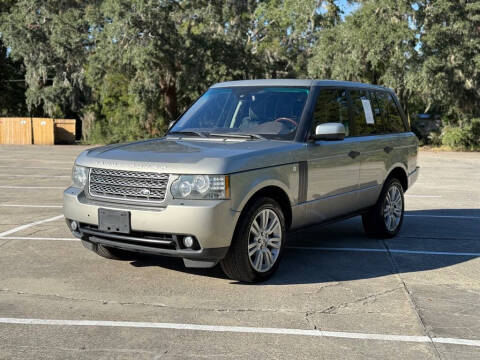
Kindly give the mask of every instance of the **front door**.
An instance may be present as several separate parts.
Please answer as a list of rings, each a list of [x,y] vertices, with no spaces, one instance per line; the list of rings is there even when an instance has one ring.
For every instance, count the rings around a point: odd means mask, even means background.
[[[321,222],[356,210],[359,173],[358,151],[355,141],[349,136],[350,128],[347,91],[343,89],[332,89],[326,88],[320,90],[315,109],[311,132],[318,124],[329,122],[339,122],[344,124],[346,131],[346,136],[344,140],[328,141],[316,141],[308,144],[308,179],[307,202],[307,215],[309,222]]]

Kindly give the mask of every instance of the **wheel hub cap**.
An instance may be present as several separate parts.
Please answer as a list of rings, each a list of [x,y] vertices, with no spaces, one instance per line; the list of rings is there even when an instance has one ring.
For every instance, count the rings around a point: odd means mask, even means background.
[[[253,268],[259,272],[265,272],[271,269],[277,261],[282,242],[282,230],[280,221],[278,216],[272,209],[263,209],[255,217],[250,228],[248,251],[249,260]]]
[[[389,188],[386,194],[384,205],[383,212],[384,221],[386,226],[389,231],[394,231],[399,226],[402,214],[403,206],[403,201],[400,190],[395,184]]]

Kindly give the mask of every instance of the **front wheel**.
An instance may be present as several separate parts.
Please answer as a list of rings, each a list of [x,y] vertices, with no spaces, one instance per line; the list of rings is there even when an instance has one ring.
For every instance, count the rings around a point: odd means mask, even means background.
[[[284,246],[286,236],[284,215],[280,206],[276,201],[270,198],[259,198],[250,206],[245,211],[242,215],[237,226],[230,248],[226,256],[221,262],[222,268],[226,275],[232,279],[244,282],[256,282],[265,280],[271,276],[277,268],[279,264]]]
[[[134,258],[134,254],[131,252],[124,250],[106,246],[98,244],[94,249],[94,253],[95,252],[100,256],[108,259],[117,260],[131,260]]]
[[[365,232],[368,236],[380,238],[391,238],[397,235],[401,228],[403,222],[404,210],[404,197],[403,188],[399,180],[395,178],[390,178],[386,183],[375,206],[367,213],[362,216],[362,220]]]

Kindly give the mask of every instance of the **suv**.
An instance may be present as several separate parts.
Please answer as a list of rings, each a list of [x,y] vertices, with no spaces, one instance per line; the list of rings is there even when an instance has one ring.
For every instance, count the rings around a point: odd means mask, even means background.
[[[410,130],[401,107],[393,91],[384,87],[348,82],[305,80],[254,80],[227,82],[214,85],[193,104],[170,128],[165,137],[131,143],[110,145],[87,150],[77,157],[73,170],[73,185],[64,191],[64,211],[68,226],[87,248],[106,258],[116,259],[127,258],[135,252],[181,257],[187,267],[212,267],[219,263],[230,278],[245,282],[261,281],[269,277],[278,267],[285,245],[287,231],[310,225],[361,215],[367,235],[386,238],[395,236],[401,228],[404,211],[404,193],[415,181],[419,172],[416,164],[418,140]]]

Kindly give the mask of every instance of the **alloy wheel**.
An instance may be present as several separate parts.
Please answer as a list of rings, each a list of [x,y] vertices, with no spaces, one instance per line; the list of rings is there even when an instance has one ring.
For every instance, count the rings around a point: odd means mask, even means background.
[[[403,209],[403,201],[400,189],[396,185],[392,185],[387,191],[384,203],[383,212],[384,221],[387,228],[390,232],[394,232],[400,223]]]
[[[250,229],[248,245],[248,255],[250,263],[255,270],[259,272],[266,272],[272,269],[279,256],[282,243],[282,229],[279,217],[272,209],[262,209],[255,217],[251,225]]]

